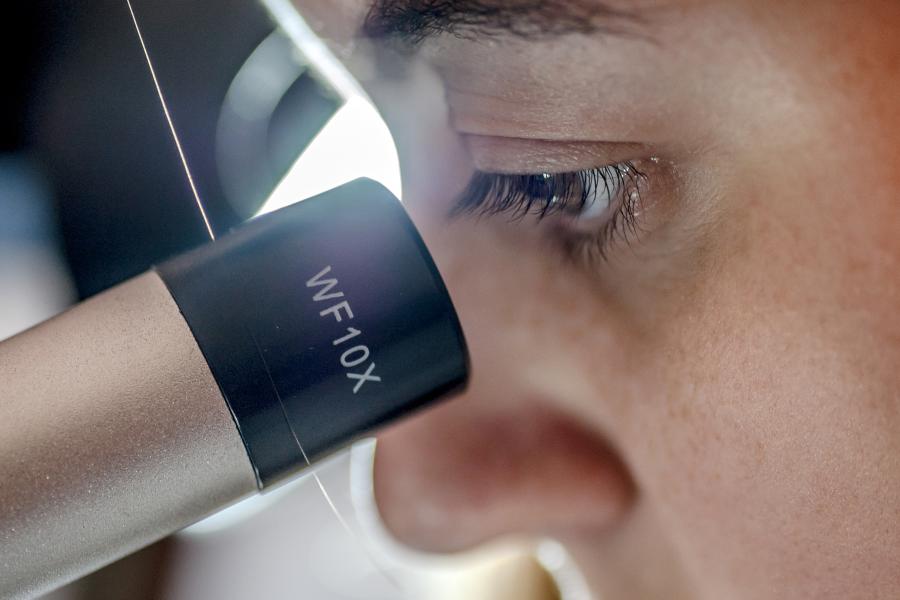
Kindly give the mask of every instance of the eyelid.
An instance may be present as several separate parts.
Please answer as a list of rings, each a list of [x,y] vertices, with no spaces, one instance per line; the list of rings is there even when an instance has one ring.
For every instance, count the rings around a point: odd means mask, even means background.
[[[558,141],[464,134],[462,138],[476,168],[482,172],[516,175],[526,173],[565,173],[590,170],[600,165],[613,165],[651,154],[643,144],[628,142]]]
[[[558,174],[514,175],[477,172],[449,214],[451,218],[466,214],[489,216],[507,213],[513,221],[532,215],[540,221],[555,216],[550,230],[569,254],[607,258],[607,251],[613,242],[623,240],[627,242],[642,229],[638,221],[643,212],[644,203],[642,198],[647,176],[630,161],[588,170]],[[599,186],[605,186],[606,192],[615,192],[616,196],[609,198],[610,204],[602,219],[591,221],[590,227],[579,227],[581,211],[588,206]],[[586,253],[579,250],[590,250]]]
[[[494,215],[508,212],[514,219],[530,215],[543,219],[551,215],[564,215],[575,217],[594,200],[593,196],[600,190],[617,194],[609,199],[611,209],[625,207],[631,212],[639,208],[640,198],[647,176],[630,161],[619,164],[568,173],[527,175],[476,172],[450,212],[451,217],[469,214]]]

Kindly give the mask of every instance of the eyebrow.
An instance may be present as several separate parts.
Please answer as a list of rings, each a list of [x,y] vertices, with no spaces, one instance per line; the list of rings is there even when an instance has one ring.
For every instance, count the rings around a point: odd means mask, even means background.
[[[417,46],[432,37],[446,34],[465,39],[477,39],[506,33],[521,38],[544,38],[570,34],[621,33],[626,22],[638,20],[633,12],[623,11],[594,0],[375,0],[366,17],[361,33],[371,39],[397,42],[409,46]]]

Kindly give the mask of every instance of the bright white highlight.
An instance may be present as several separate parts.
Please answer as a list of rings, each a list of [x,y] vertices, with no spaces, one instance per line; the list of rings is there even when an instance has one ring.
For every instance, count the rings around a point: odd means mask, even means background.
[[[381,183],[400,198],[402,188],[398,153],[393,138],[383,119],[358,83],[322,40],[317,36],[288,0],[262,0],[265,6],[307,59],[346,101],[294,164],[273,192],[258,214],[268,213],[329,190],[361,177],[367,177]]]
[[[555,579],[564,600],[595,600],[582,573],[566,549],[556,541],[546,540],[539,544],[536,554],[540,563]]]
[[[365,98],[357,96],[349,99],[346,103],[332,118],[290,169],[265,203],[259,214],[271,212],[334,188],[360,177],[367,177],[379,182],[400,198],[401,192],[401,182],[399,160],[394,142],[389,130],[376,109]]]
[[[263,4],[273,17],[281,28],[301,51],[308,61],[315,66],[341,96],[348,99],[355,96],[366,96],[358,82],[321,39],[315,33],[289,0],[261,0]]]

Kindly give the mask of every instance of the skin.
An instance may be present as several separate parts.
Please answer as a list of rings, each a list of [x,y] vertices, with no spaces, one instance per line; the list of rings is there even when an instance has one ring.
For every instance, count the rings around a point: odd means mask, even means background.
[[[895,598],[900,596],[900,149],[900,4],[888,0],[849,2],[675,0],[647,8],[641,36],[572,36],[541,40],[439,38],[427,43],[415,58],[401,58],[351,40],[369,3],[362,0],[297,0],[302,11],[348,60],[382,109],[400,144],[407,204],[447,280],[469,339],[475,372],[467,394],[391,429],[380,440],[375,487],[384,520],[400,540],[441,553],[466,549],[503,535],[552,536],[571,549],[600,598]],[[570,171],[628,160],[648,172],[639,232],[607,249],[606,261],[593,252],[566,253],[558,229],[545,221],[446,216],[474,168],[519,173]]]

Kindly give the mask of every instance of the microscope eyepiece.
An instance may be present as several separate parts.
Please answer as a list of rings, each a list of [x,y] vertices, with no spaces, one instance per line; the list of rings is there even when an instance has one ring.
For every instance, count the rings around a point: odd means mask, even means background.
[[[462,387],[467,380],[468,364],[464,336],[443,281],[413,223],[393,194],[376,182],[363,179],[257,219],[217,241],[156,268],[189,325],[232,412],[262,489],[275,483],[381,425]]]
[[[49,591],[197,521],[246,496],[269,487],[371,431],[465,386],[468,374],[467,348],[451,300],[422,240],[399,201],[381,185],[360,180],[250,222],[213,242],[88,300],[53,319],[0,344],[0,377],[5,389],[0,414],[0,598],[28,598]]]

